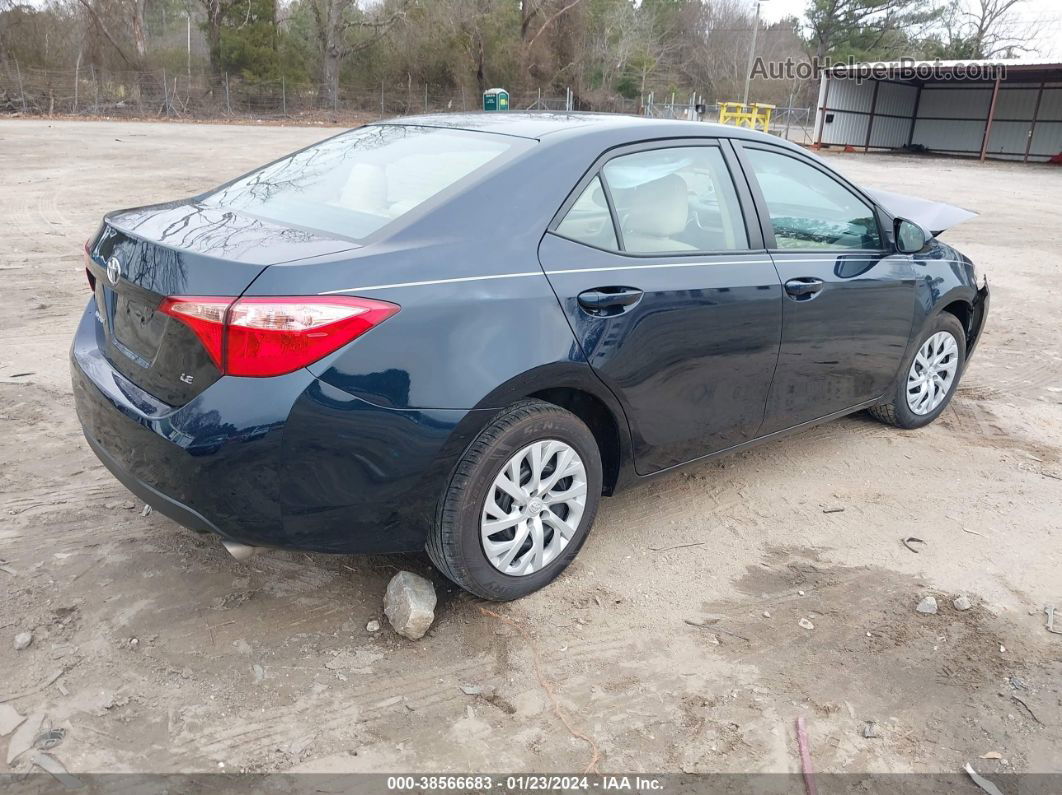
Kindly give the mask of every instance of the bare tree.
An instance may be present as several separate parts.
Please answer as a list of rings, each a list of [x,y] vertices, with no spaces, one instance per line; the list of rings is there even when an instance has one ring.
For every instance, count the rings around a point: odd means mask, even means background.
[[[637,23],[635,7],[628,3],[618,3],[608,7],[594,25],[584,27],[579,74],[592,76],[580,89],[581,95],[595,105],[604,102],[623,74],[628,71],[638,54],[644,49],[643,34]]]
[[[456,10],[459,11],[451,17],[466,56],[474,73],[477,90],[481,92],[487,89],[486,51],[485,34],[482,26],[489,9],[489,3],[480,2],[474,3],[466,3],[458,2]]]
[[[988,59],[1010,54],[1014,52],[1033,52],[1036,48],[1029,46],[1029,42],[1034,40],[1040,24],[1037,20],[1018,21],[1014,13],[1028,7],[1025,0],[954,0],[944,16],[945,53],[954,58]]]
[[[130,25],[135,48],[138,60],[143,62],[147,53],[144,18],[146,0],[125,0],[125,4],[130,21]]]
[[[522,0],[520,31],[522,72],[535,76],[541,76],[538,62],[534,57],[535,44],[548,32],[554,32],[566,21],[566,17],[584,1],[582,0]]]
[[[110,30],[104,20],[101,14],[89,0],[78,0],[88,13],[94,24],[126,64],[133,65],[133,60],[126,55],[124,50]]]
[[[338,99],[339,76],[342,63],[345,58],[370,46],[383,36],[404,14],[404,6],[400,6],[381,18],[366,17],[358,6],[358,0],[308,0],[313,16],[317,42],[321,56],[321,76],[326,92],[326,98],[329,104],[334,105]]]

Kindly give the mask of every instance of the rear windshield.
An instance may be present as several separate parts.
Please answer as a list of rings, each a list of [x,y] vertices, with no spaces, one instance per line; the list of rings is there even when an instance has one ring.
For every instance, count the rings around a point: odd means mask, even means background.
[[[480,170],[523,141],[503,136],[443,128],[397,125],[365,126],[330,139],[281,160],[244,177],[204,198],[207,205],[239,210],[265,219],[317,230],[347,238],[363,239],[456,183]]]

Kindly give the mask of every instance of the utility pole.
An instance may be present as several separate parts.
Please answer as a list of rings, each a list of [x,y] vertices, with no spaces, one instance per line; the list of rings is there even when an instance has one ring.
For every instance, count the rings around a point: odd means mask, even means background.
[[[759,23],[760,11],[760,3],[768,0],[756,0],[755,5],[755,14],[752,33],[752,38],[746,73],[744,91],[743,104],[748,106],[749,97],[751,74],[754,64]]]

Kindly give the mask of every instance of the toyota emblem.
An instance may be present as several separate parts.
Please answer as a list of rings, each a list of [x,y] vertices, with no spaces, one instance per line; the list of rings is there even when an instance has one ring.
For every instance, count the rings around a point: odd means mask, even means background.
[[[111,257],[107,262],[107,272],[108,281],[113,285],[117,284],[121,276],[121,264],[116,257]]]

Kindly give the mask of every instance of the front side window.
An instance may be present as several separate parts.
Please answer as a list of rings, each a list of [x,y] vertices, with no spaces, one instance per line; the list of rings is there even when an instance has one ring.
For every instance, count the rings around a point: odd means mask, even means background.
[[[818,169],[789,156],[757,149],[744,149],[758,182],[768,209],[778,249],[880,249],[882,245],[877,221],[873,209],[845,187]]]
[[[706,252],[748,249],[748,241],[734,185],[720,150],[712,145],[651,150],[615,158],[605,165],[602,172],[615,205],[624,250],[631,253]]]
[[[515,146],[531,144],[518,139],[486,133],[406,125],[378,125],[359,128],[325,141],[265,167],[205,197],[205,204],[242,211],[261,218],[356,239],[364,238],[463,179],[484,168]]]
[[[614,250],[618,248],[613,222],[599,177],[594,177],[571,207],[560,224],[556,228],[557,233],[572,240],[600,248]]]

